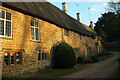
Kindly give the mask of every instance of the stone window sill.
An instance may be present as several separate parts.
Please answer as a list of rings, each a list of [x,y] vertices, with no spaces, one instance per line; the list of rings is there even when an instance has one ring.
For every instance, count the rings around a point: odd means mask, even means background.
[[[39,40],[31,40],[29,41],[41,43],[41,41]]]
[[[13,67],[18,66],[22,66],[22,64],[11,64],[9,65],[2,65],[5,67]]]
[[[13,38],[12,37],[0,36],[0,38],[5,39],[9,39],[13,40]]]

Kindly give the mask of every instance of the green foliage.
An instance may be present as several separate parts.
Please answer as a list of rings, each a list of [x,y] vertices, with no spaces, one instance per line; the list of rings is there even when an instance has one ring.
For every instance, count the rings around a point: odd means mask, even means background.
[[[50,65],[46,65],[48,66],[44,66],[37,70],[38,73],[47,73],[51,71],[52,69]]]
[[[120,39],[120,37],[118,37],[120,34],[120,14],[116,14],[112,12],[108,12],[108,13],[101,14],[103,15],[100,17],[95,25],[95,30],[101,37],[104,41],[119,41]]]
[[[31,74],[31,72],[27,70],[26,70],[22,73],[25,74]]]
[[[104,55],[111,55],[113,54],[109,52]]]
[[[108,5],[107,9],[108,7],[108,13],[101,14],[103,15],[100,17],[95,25],[95,30],[101,37],[104,41],[119,41],[120,39],[119,34],[120,36],[120,1],[111,1],[107,3]]]
[[[84,58],[85,57],[81,56],[77,58],[77,63],[83,63]]]
[[[98,53],[97,57],[105,56],[104,55],[104,53]]]
[[[93,62],[91,58],[86,58],[82,61],[85,63],[93,63]]]
[[[99,62],[98,61],[98,57],[96,56],[91,56],[90,58],[92,59],[93,63]]]
[[[108,53],[110,52],[104,48],[102,51],[103,52],[97,53],[97,55],[95,56],[99,57],[104,56]]]
[[[54,46],[53,51],[52,60],[53,68],[69,68],[73,67],[76,63],[76,58],[75,53],[72,47],[68,44],[64,42],[59,43],[58,45]]]
[[[108,2],[108,10],[115,13],[120,14],[120,1],[112,1]]]
[[[106,49],[110,51],[120,51],[120,41],[116,42],[108,42],[103,44],[104,48],[105,49]]]
[[[39,69],[39,71],[32,72],[31,74],[25,74],[19,73],[21,74],[12,75],[6,76],[8,75],[2,75],[3,77],[2,76],[3,79],[1,80],[25,80],[34,79],[35,78],[35,80],[36,80],[36,78],[47,78],[54,77],[58,76],[65,75],[75,72],[79,70],[84,69],[90,66],[91,65],[86,64],[84,65],[76,65],[75,67],[71,68],[57,69],[51,69],[49,72],[45,73],[41,73]],[[40,79],[43,80],[45,79]]]
[[[7,80],[8,78],[8,76],[7,75],[3,73],[2,76],[2,80]]]

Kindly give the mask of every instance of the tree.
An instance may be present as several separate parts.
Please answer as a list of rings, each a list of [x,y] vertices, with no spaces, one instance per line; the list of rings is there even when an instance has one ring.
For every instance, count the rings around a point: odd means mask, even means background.
[[[105,40],[112,41],[116,41],[120,40],[119,34],[120,36],[120,1],[115,1],[117,2],[113,1],[109,1],[111,2],[108,2],[108,11],[110,12],[102,14],[102,16],[100,17],[95,25],[95,30],[103,39],[103,40],[107,41]]]
[[[120,34],[120,22],[119,24],[120,20],[120,14],[116,14],[112,12],[110,12],[102,14],[101,19],[100,17],[95,25],[95,30],[106,42],[106,40],[111,41],[115,41],[120,40],[119,36]]]
[[[116,2],[110,1],[112,2],[108,2],[108,10],[111,12],[113,12],[117,14],[120,14],[120,1]]]

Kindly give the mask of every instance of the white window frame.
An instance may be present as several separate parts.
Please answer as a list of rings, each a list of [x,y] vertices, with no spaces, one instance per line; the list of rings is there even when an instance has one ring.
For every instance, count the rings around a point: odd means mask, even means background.
[[[0,35],[0,37],[3,37],[12,38],[12,14],[10,11],[5,11],[7,10],[0,9],[1,13],[2,16],[2,11],[4,11],[5,13],[5,17],[4,15],[5,19],[1,18],[0,19],[1,20],[5,21],[4,22],[4,35]],[[11,22],[11,36],[7,36],[5,35],[6,33],[6,21],[7,21]],[[6,12],[7,12],[11,14],[11,20],[7,20],[6,17]]]
[[[31,36],[31,40],[36,41],[40,41],[39,30],[39,21],[38,20],[30,19],[34,21],[34,26],[31,25],[31,28],[34,28],[34,39],[32,39],[32,33]],[[36,40],[36,34],[35,30],[37,27],[38,31],[38,40]],[[35,22],[38,22],[38,27],[35,26]],[[32,30],[31,29],[31,31],[32,31]]]

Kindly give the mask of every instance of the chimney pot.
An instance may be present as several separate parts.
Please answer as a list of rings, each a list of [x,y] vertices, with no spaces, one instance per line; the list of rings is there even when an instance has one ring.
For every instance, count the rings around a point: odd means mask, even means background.
[[[94,29],[94,22],[92,21],[90,21],[90,28],[93,29]]]
[[[62,9],[67,15],[68,11],[67,8],[67,4],[68,3],[64,2],[62,4]]]
[[[77,13],[77,19],[80,23],[81,22],[80,15],[80,13]]]

